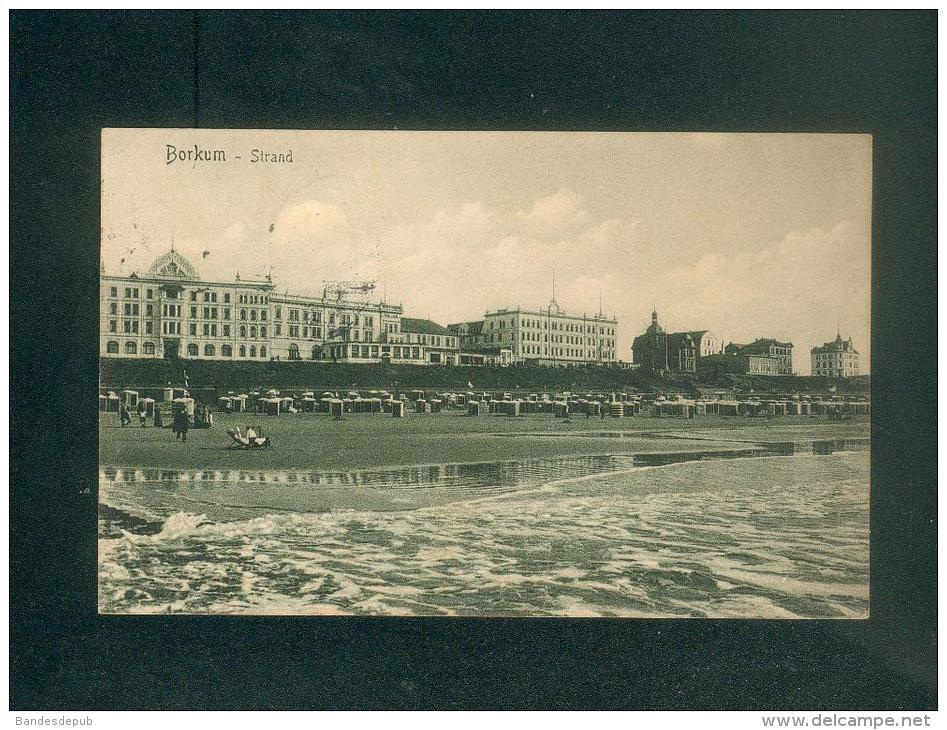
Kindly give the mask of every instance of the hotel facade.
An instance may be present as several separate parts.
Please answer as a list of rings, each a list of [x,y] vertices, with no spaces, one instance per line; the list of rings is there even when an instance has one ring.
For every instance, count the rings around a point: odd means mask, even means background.
[[[617,319],[600,313],[596,315],[567,315],[553,298],[548,307],[532,310],[519,307],[503,309],[485,313],[483,320],[448,325],[448,329],[458,335],[464,352],[508,352],[511,362],[550,366],[570,366],[588,364],[617,364],[616,349]]]
[[[232,282],[204,280],[186,257],[173,250],[157,258],[145,272],[120,275],[101,274],[100,299],[100,356],[122,358],[264,361],[277,360],[314,360],[352,362],[391,362],[405,364],[510,364],[525,363],[555,366],[616,363],[616,319],[603,315],[568,315],[554,300],[543,310],[505,309],[486,313],[483,320],[446,328],[430,320],[404,317],[400,305],[353,300],[340,293],[310,296],[278,291],[271,279],[246,279],[237,274]]]
[[[100,290],[100,356],[126,358],[263,361],[276,360],[322,360],[355,362],[456,363],[457,338],[436,325],[414,333],[416,320],[402,319],[402,307],[393,304],[358,302],[339,295],[315,297],[277,291],[271,279],[254,280],[237,277],[232,282],[204,281],[189,260],[173,250],[157,258],[146,272],[120,276],[102,274]]]

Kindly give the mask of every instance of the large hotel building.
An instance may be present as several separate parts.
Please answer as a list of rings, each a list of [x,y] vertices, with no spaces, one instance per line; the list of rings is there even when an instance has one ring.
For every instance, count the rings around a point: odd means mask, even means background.
[[[356,301],[341,294],[313,296],[277,292],[272,279],[242,279],[238,274],[232,282],[204,281],[187,259],[174,249],[156,259],[146,272],[119,276],[102,273],[100,292],[100,354],[104,357],[229,360],[317,360],[419,364],[497,363],[530,362],[553,365],[615,362],[615,318],[565,315],[554,301],[545,309],[534,311],[515,309],[489,313],[474,327],[479,333],[471,335],[468,327],[447,329],[429,320],[404,317],[400,305]],[[484,355],[491,352],[507,353],[507,359]]]
[[[616,341],[617,319],[604,315],[572,315],[565,313],[554,298],[547,307],[536,310],[518,309],[502,309],[486,313],[483,320],[448,325],[449,330],[459,335],[461,347],[465,352],[478,350],[508,352],[512,361],[552,366],[565,366],[591,363],[616,364]]]
[[[100,353],[107,357],[236,360],[332,360],[359,361],[444,362],[444,353],[457,345],[451,336],[402,332],[402,307],[393,304],[350,301],[340,296],[313,297],[277,292],[272,281],[240,279],[239,273],[233,282],[203,281],[187,258],[173,250],[156,259],[146,273],[123,276],[101,275]]]

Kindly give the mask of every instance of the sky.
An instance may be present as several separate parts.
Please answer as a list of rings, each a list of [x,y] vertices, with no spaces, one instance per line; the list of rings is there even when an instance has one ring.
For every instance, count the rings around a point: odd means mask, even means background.
[[[204,279],[224,281],[271,274],[278,290],[320,296],[324,280],[376,280],[375,298],[402,304],[406,316],[430,318],[442,324],[481,318],[486,310],[519,306],[532,309],[547,305],[553,296],[568,313],[605,313],[618,317],[618,358],[631,361],[631,341],[648,326],[653,308],[668,331],[711,329],[723,343],[771,337],[794,342],[794,366],[802,375],[810,373],[809,349],[841,335],[852,337],[866,373],[870,366],[871,137],[866,135],[194,130],[103,130],[102,262],[108,274],[143,271],[172,245],[191,260]],[[168,144],[179,150],[222,150],[227,161],[168,160]],[[292,153],[292,163],[252,162],[253,152]]]

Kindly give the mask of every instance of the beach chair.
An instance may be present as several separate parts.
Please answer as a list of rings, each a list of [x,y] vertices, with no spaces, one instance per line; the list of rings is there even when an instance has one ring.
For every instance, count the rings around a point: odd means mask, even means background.
[[[231,444],[226,447],[230,450],[244,449],[242,450],[268,449],[271,448],[271,443],[269,438],[265,436],[259,427],[247,426],[245,433],[241,433],[240,428],[232,429],[228,429],[228,434],[231,438]]]

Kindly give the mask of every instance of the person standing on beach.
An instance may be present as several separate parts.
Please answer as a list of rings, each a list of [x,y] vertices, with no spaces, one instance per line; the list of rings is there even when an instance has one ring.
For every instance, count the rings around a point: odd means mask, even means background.
[[[123,402],[120,406],[119,413],[121,426],[124,428],[126,425],[130,425],[132,421],[131,417],[125,404]]]
[[[154,420],[153,424],[155,428],[163,428],[163,421],[160,406],[156,404],[154,408]]]
[[[183,407],[176,411],[173,417],[173,426],[176,437],[176,441],[181,441],[186,442],[189,426],[188,417],[186,409]]]

